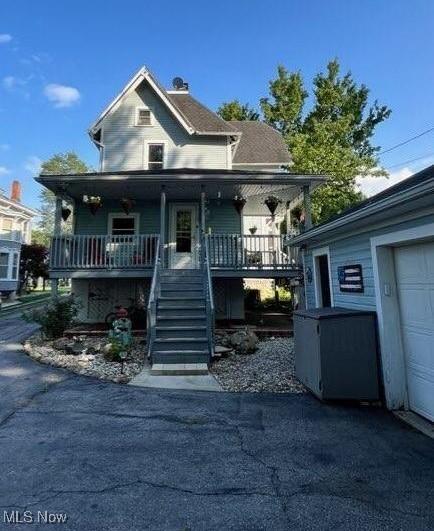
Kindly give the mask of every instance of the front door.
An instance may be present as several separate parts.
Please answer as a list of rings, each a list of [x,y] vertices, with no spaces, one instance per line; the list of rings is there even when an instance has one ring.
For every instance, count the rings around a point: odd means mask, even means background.
[[[177,269],[196,269],[198,266],[198,204],[176,203],[171,203],[169,213],[169,260],[170,268]]]

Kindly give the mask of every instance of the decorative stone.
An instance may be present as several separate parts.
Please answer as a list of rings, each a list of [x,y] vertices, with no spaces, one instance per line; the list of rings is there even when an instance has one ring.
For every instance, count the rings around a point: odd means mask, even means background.
[[[258,338],[255,333],[247,329],[236,332],[232,335],[230,340],[231,344],[238,353],[243,354],[248,354],[252,353],[256,350],[258,342]]]

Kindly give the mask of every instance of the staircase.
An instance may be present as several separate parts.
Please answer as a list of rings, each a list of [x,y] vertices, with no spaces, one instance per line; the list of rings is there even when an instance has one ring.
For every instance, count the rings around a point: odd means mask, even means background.
[[[205,279],[202,270],[185,270],[165,269],[160,272],[158,285],[156,289],[156,309],[155,332],[150,351],[153,365],[169,364],[208,364],[211,355],[209,342],[206,293]]]

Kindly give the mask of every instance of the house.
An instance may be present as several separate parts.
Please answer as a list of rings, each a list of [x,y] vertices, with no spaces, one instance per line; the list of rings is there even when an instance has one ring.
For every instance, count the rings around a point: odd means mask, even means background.
[[[10,197],[7,197],[4,192],[0,190],[0,292],[4,296],[14,297],[19,284],[19,264],[21,247],[23,243],[30,243],[31,237],[31,220],[38,212],[21,204],[21,189],[19,181],[13,181]]]
[[[386,402],[389,409],[409,409],[434,422],[434,164],[338,216],[295,237],[291,243],[302,248],[307,308],[330,306],[377,311],[382,373]]]
[[[147,68],[142,68],[104,110],[89,129],[90,138],[100,152],[99,172],[74,175],[40,175],[37,180],[56,194],[55,233],[51,249],[50,274],[54,290],[59,278],[72,278],[73,293],[81,303],[80,319],[84,322],[104,322],[105,317],[118,304],[128,307],[139,302],[148,306],[149,352],[155,362],[207,361],[211,352],[213,317],[240,320],[244,318],[243,278],[297,277],[301,270],[296,255],[290,255],[286,236],[277,230],[270,234],[246,234],[244,216],[275,217],[289,216],[292,208],[301,203],[305,206],[307,226],[310,219],[310,190],[324,181],[322,176],[293,174],[283,169],[292,162],[282,137],[268,125],[256,122],[226,122],[192,97],[187,84],[175,77],[173,90],[165,90]],[[73,203],[73,234],[62,234],[62,217],[69,213],[65,202]]]

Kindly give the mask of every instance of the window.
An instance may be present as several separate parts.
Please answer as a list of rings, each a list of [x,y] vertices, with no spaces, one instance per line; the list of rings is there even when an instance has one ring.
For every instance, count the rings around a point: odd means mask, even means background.
[[[18,278],[18,253],[14,253],[13,255],[12,270],[12,279],[15,280]]]
[[[4,279],[8,278],[8,273],[9,257],[9,253],[4,252],[0,252],[0,278]]]
[[[13,225],[13,220],[9,218],[4,218],[2,224],[2,228],[1,233],[7,235],[8,239],[12,237]]]
[[[138,225],[138,215],[113,215],[110,217],[111,227],[110,225],[111,234],[116,235],[133,235],[136,233]]]
[[[152,115],[150,110],[145,108],[139,108],[137,110],[136,125],[139,126],[151,126],[152,124]]]
[[[164,148],[164,144],[148,144],[148,169],[152,170],[153,169],[163,169]]]

